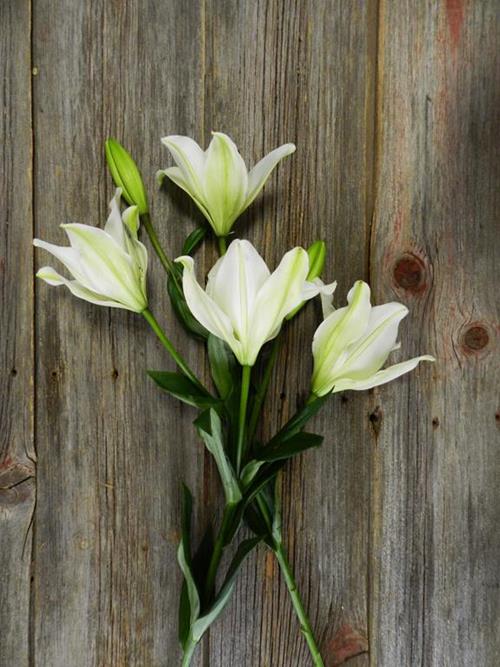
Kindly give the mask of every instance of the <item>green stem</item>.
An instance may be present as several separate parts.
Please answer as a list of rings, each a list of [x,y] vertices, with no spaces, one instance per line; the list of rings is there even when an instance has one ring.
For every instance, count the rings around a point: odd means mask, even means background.
[[[267,392],[273,370],[277,357],[280,342],[280,338],[278,335],[273,341],[270,355],[263,376],[256,393],[251,414],[249,421],[248,433],[247,437],[249,442],[251,441],[255,433],[263,402]]]
[[[149,213],[146,213],[141,216],[141,221],[148,235],[152,245],[158,257],[166,272],[169,274],[173,272],[173,264],[164,251],[160,243],[152,224]]]
[[[142,313],[142,314],[166,349],[184,374],[198,387],[206,391],[203,386],[182,356],[177,351],[163,330],[150,310],[147,307]]]
[[[245,448],[245,442],[246,418],[248,399],[252,366],[242,366],[242,377],[239,412],[238,437],[236,449],[236,474],[239,476]]]
[[[313,662],[314,667],[324,667],[324,663],[317,645],[314,636],[310,622],[302,602],[292,571],[282,544],[279,544],[274,551],[284,577],[292,602],[295,611],[300,623],[301,629],[309,648]]]
[[[216,576],[225,545],[226,537],[226,530],[233,516],[234,505],[226,505],[224,512],[220,529],[214,545],[210,561],[205,584],[205,604],[208,605],[212,599],[215,590]]]
[[[227,247],[227,241],[226,237],[222,236],[218,236],[220,237],[217,237],[218,241],[219,254],[222,256],[226,253]]]
[[[181,667],[189,667],[192,658],[197,645],[197,644],[190,636],[184,650],[182,660]]]

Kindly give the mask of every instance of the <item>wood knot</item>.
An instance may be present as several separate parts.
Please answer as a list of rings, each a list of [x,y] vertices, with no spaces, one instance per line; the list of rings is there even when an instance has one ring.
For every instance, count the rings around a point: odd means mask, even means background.
[[[376,407],[373,411],[369,416],[369,420],[371,424],[375,436],[378,436],[380,432],[383,416],[382,410],[380,406],[376,406]]]
[[[424,291],[427,287],[426,280],[426,271],[424,263],[419,257],[411,253],[407,253],[398,259],[394,267],[393,274],[394,280],[397,286],[412,294],[418,294]]]
[[[467,328],[462,338],[462,345],[466,353],[472,353],[477,352],[485,348],[489,342],[489,334],[485,327],[479,324],[474,324]]]

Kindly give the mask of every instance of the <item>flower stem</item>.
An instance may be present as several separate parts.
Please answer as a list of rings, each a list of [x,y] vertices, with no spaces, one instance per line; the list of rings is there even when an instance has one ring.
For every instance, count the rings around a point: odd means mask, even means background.
[[[173,269],[173,264],[166,254],[161,245],[152,224],[149,213],[146,213],[141,216],[141,221],[145,228],[154,249],[158,257],[166,272],[170,274]]]
[[[251,366],[242,366],[242,377],[239,412],[238,435],[236,450],[236,474],[239,476],[244,453],[245,445],[246,417],[248,400],[251,374]]]
[[[247,437],[250,442],[256,430],[256,428],[263,402],[265,398],[270,381],[272,372],[276,361],[280,342],[280,338],[278,335],[273,341],[270,355],[261,381],[256,392],[252,410],[249,421],[248,433]]]
[[[226,237],[222,236],[219,236],[218,238],[217,236],[218,242],[219,253],[221,257],[222,256],[226,253],[227,247],[227,241]]]
[[[192,658],[197,645],[197,644],[190,636],[184,650],[182,660],[181,667],[189,667]]]
[[[282,544],[279,544],[274,551],[284,577],[292,602],[295,611],[300,623],[301,630],[305,638],[309,648],[313,662],[314,667],[324,667],[324,663],[317,645],[314,636],[309,619],[303,605],[292,571]]]
[[[185,376],[189,378],[195,385],[205,391],[205,389],[194,373],[190,368],[187,363],[170,341],[152,313],[147,307],[142,313],[142,314],[166,349],[169,353]]]

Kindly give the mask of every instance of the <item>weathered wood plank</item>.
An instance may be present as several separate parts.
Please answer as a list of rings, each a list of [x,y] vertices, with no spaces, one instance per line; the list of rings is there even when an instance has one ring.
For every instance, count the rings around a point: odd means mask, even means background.
[[[145,374],[145,368],[171,367],[170,361],[138,315],[102,309],[75,300],[66,291],[39,286],[37,303],[38,341],[38,439],[41,485],[37,508],[35,604],[36,633],[34,650],[35,664],[57,666],[119,665],[156,666],[178,663],[176,616],[180,579],[175,554],[178,540],[180,479],[186,479],[198,498],[202,493],[203,460],[190,423],[191,413],[161,394]],[[70,220],[102,225],[113,188],[104,165],[103,141],[109,134],[118,137],[135,153],[153,197],[153,213],[161,237],[172,254],[177,253],[188,230],[183,212],[175,208],[164,194],[156,193],[154,173],[168,158],[159,138],[170,132],[196,133],[200,126],[201,74],[198,45],[201,41],[198,3],[169,2],[91,3],[39,1],[34,8],[34,58],[39,71],[35,91],[37,235],[64,243],[58,224]],[[163,271],[151,253],[150,292],[152,307],[164,325],[171,321]],[[200,353],[195,346],[187,350],[178,328],[173,337],[194,364]],[[47,260],[39,253],[37,265]]]
[[[438,360],[434,367],[426,365],[413,375],[376,392],[373,403],[379,405],[378,437],[373,455],[371,605],[371,665],[496,666],[500,661],[499,586],[500,531],[497,513],[500,502],[500,465],[495,391],[498,387],[498,298],[493,285],[496,269],[495,250],[498,240],[498,163],[495,146],[498,139],[499,74],[497,2],[381,2],[379,63],[377,204],[372,237],[372,280],[379,300],[402,299],[412,310],[402,332],[403,356],[424,352],[434,353]]]
[[[238,222],[234,233],[249,236],[269,262],[277,262],[288,248],[324,237],[329,247],[327,278],[339,280],[339,292],[344,294],[355,279],[366,275],[368,263],[368,235],[371,212],[371,159],[376,20],[375,3],[316,2],[224,2],[208,0],[206,11],[206,65],[205,142],[209,142],[209,129],[226,131],[234,138],[250,165],[280,143],[294,141],[298,152],[283,163],[267,184],[264,194]],[[313,427],[328,435],[321,451],[306,454],[287,468],[284,481],[284,531],[298,582],[328,663],[333,665],[337,633],[349,625],[365,636],[367,632],[368,496],[370,487],[368,397],[360,394],[350,396],[346,405],[337,397]],[[287,591],[272,556],[263,549],[244,566],[233,601],[222,620],[210,632],[210,665],[310,666],[310,657],[289,601]],[[264,425],[266,433],[275,430],[307,397],[311,371],[310,342],[321,313],[311,307],[290,329],[272,388]],[[351,665],[367,665],[367,656],[352,659]]]
[[[2,83],[0,95],[0,133],[2,148],[0,172],[1,227],[0,244],[0,289],[1,293],[0,348],[0,664],[23,667],[29,663],[29,617],[31,553],[31,519],[35,502],[33,416],[33,291],[31,238],[32,234],[31,174],[32,168],[31,139],[31,67],[30,44],[30,3],[26,1],[0,4],[0,76]]]

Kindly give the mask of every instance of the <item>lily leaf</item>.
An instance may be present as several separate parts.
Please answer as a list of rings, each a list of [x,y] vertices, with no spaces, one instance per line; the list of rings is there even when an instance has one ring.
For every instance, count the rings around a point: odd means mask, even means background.
[[[194,422],[197,429],[207,448],[214,457],[224,489],[227,504],[236,505],[241,501],[242,495],[234,470],[225,452],[221,420],[215,409],[211,408],[201,414]]]
[[[227,344],[219,338],[209,333],[207,341],[207,348],[212,377],[215,385],[219,394],[222,399],[226,399],[233,390],[239,381],[239,366],[233,353]]]
[[[215,406],[219,401],[209,393],[203,390],[182,374],[174,372],[158,371],[147,370],[147,373],[156,383],[161,388],[180,400],[190,405],[201,409],[205,409],[209,406]]]
[[[291,418],[269,442],[266,448],[275,446],[276,444],[284,441],[299,433],[304,426],[320,409],[329,397],[329,394],[328,394],[319,398],[315,398],[312,402],[308,403]]]
[[[185,241],[183,245],[181,255],[192,255],[193,253],[205,237],[208,231],[207,226],[199,226],[189,234]]]
[[[198,642],[204,633],[221,613],[228,602],[231,595],[234,589],[235,581],[238,571],[246,557],[257,544],[261,541],[261,537],[256,537],[245,540],[240,544],[234,557],[230,565],[224,582],[218,595],[209,611],[195,622],[191,629],[191,635],[194,641]]]
[[[192,570],[190,537],[192,505],[192,496],[187,486],[183,484],[183,504],[181,528],[181,540],[177,553],[179,565],[184,576],[185,585],[181,594],[179,613],[179,638],[182,646],[184,647],[188,638],[190,629],[199,617],[200,609],[200,598]]]
[[[322,443],[325,437],[315,434],[301,431],[283,440],[271,440],[268,445],[254,448],[254,454],[257,460],[271,462],[291,458],[312,447],[319,447]]]

